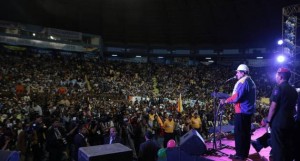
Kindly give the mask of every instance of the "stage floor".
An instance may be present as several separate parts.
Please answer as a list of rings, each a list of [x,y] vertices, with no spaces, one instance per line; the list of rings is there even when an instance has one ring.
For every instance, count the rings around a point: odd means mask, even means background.
[[[222,139],[221,140],[221,144],[223,148],[218,148],[220,147],[220,143],[219,140],[216,141],[217,149],[221,149],[217,151],[216,154],[209,154],[202,157],[212,160],[221,161],[229,161],[233,160],[227,157],[231,154],[235,154],[235,150],[234,149],[235,143],[233,139],[224,138]],[[249,158],[246,159],[246,161],[266,161],[270,160],[269,155],[271,149],[270,147],[266,148],[263,148],[258,154],[255,150],[251,145],[249,154]],[[260,129],[256,129],[251,137],[251,140],[254,140],[259,137],[263,135],[266,131],[266,129],[264,128],[258,128]],[[209,141],[205,143],[208,149],[212,149],[213,147],[213,142]]]

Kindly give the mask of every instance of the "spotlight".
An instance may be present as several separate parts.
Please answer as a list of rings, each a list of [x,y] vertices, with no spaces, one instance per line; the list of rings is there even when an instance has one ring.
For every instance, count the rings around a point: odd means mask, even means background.
[[[282,63],[287,59],[282,55],[281,55],[277,57],[277,62]]]
[[[282,45],[283,44],[283,40],[279,40],[277,43],[278,45]]]

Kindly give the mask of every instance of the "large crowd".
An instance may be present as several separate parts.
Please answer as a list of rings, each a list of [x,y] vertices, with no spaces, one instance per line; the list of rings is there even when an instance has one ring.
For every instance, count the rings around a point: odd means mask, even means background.
[[[134,149],[133,158],[137,158],[139,146],[144,140],[145,132],[151,130],[155,135],[155,139],[161,138],[163,134],[160,122],[172,115],[176,124],[175,128],[177,139],[190,130],[190,119],[195,113],[200,115],[202,124],[199,132],[204,138],[209,139],[210,129],[214,120],[214,111],[218,102],[212,96],[212,92],[226,93],[231,94],[235,81],[224,83],[229,75],[234,75],[235,66],[209,65],[188,66],[184,65],[170,65],[150,63],[136,63],[90,59],[85,59],[79,56],[53,54],[47,55],[22,52],[2,52],[0,59],[0,143],[1,150],[15,150],[20,151],[23,160],[35,160],[40,161],[49,159],[49,151],[54,148],[64,151],[64,160],[70,160],[74,154],[74,137],[83,126],[87,129],[87,139],[88,145],[99,145],[104,144],[104,139],[109,133],[110,127],[115,127],[124,144]],[[271,79],[275,76],[268,73],[266,68],[250,68],[250,74],[257,86],[257,111],[252,122],[258,124],[265,117],[269,106],[260,102],[261,98],[270,96],[274,83]],[[222,119],[222,125],[231,124],[233,119],[233,107],[229,106],[224,108]],[[184,103],[182,112],[177,112],[177,101],[169,101],[178,99],[181,94]],[[60,133],[53,138],[50,132],[55,127],[59,127]],[[138,96],[143,99],[128,100],[133,96]],[[156,119],[149,119],[149,114],[154,114]],[[187,100],[195,100],[192,105]]]

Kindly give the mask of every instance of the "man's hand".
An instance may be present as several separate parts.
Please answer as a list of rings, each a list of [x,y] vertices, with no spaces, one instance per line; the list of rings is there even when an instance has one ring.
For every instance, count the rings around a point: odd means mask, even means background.
[[[265,127],[266,128],[266,132],[269,133],[270,133],[271,129],[271,128],[268,122]]]

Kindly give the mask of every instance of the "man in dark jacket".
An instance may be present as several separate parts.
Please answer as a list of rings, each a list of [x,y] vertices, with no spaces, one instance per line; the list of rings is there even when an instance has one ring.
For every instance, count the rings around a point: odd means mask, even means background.
[[[152,139],[153,136],[151,132],[149,131],[147,131],[145,135],[145,137],[146,141],[140,145],[139,154],[138,160],[141,161],[156,161],[157,159],[157,153],[160,148],[159,144],[153,140]]]
[[[104,139],[104,144],[111,144],[118,143],[122,143],[122,141],[120,137],[118,135],[117,137],[117,132],[115,127],[111,127],[110,130],[110,135]]]
[[[72,152],[73,156],[73,159],[76,161],[78,160],[78,150],[80,147],[84,147],[89,146],[88,141],[86,136],[88,133],[88,131],[86,127],[85,126],[81,126],[81,127],[78,134],[75,135],[74,140],[74,149],[73,149],[74,151]]]
[[[47,132],[47,144],[46,146],[49,153],[49,161],[58,161],[62,160],[64,154],[62,154],[66,151],[67,143],[68,145],[66,138],[66,133],[59,120],[60,119],[55,119],[54,118],[53,123],[51,127],[50,126]]]
[[[293,160],[293,144],[295,140],[293,139],[295,122],[294,119],[295,108],[298,96],[296,89],[289,84],[289,80],[291,76],[290,70],[286,68],[279,68],[276,74],[276,79],[277,85],[274,89],[271,96],[270,100],[271,104],[269,110],[267,122],[268,127],[270,123],[271,130],[271,134],[272,154],[274,161],[289,161]]]

